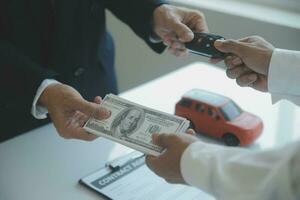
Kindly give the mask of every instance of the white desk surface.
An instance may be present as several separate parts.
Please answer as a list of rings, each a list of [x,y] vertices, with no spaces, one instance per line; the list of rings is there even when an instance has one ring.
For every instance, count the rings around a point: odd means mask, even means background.
[[[101,138],[91,142],[86,142],[74,140],[66,140],[59,137],[52,124],[34,130],[10,140],[0,143],[0,200],[56,200],[60,199],[65,200],[79,200],[101,199],[99,195],[78,184],[78,180],[82,177],[102,167],[108,161],[133,150]],[[296,124],[300,124],[300,110],[290,103],[284,102],[278,104],[272,105],[269,94],[261,93],[248,88],[241,88],[236,85],[234,80],[227,79],[223,70],[204,63],[195,63],[124,93],[121,96],[133,101],[165,112],[174,113],[174,106],[184,92],[193,88],[199,88],[208,90],[222,94],[232,98],[244,109],[260,116],[264,122],[264,128],[263,135],[250,147],[259,148],[268,148],[285,144],[299,137]]]

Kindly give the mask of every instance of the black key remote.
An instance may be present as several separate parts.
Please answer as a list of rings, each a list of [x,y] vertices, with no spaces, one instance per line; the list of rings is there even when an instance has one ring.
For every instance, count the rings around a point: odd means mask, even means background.
[[[215,40],[222,39],[226,39],[223,37],[218,35],[207,33],[203,33],[195,32],[194,35],[194,39],[190,42],[185,43],[186,48],[192,53],[193,53],[211,58],[218,58],[223,59],[225,58],[225,54],[224,53],[217,50],[214,46],[214,44]]]

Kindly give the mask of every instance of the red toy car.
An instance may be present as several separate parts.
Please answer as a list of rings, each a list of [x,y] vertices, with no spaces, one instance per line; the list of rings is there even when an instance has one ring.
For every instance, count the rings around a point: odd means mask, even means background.
[[[242,110],[234,101],[227,97],[221,95],[198,89],[194,89],[185,93],[176,105],[175,114],[187,118],[191,123],[191,127],[197,132],[203,133],[221,139],[229,146],[247,145],[251,143],[260,136],[263,128],[262,120],[257,116]]]

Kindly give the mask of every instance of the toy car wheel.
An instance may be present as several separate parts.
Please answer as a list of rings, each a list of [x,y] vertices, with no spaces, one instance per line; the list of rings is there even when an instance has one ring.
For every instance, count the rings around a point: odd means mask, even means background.
[[[238,138],[234,135],[230,133],[227,133],[223,135],[223,140],[227,146],[239,146],[240,142]]]
[[[188,119],[190,122],[189,129],[191,129],[195,130],[195,126],[192,120]]]

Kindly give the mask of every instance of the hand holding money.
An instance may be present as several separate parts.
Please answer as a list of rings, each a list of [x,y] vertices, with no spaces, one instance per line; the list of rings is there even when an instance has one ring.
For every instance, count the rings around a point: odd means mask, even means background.
[[[47,108],[50,116],[56,129],[60,136],[71,139],[77,139],[90,141],[96,139],[95,135],[88,134],[82,127],[87,120],[92,116],[100,120],[106,118],[110,116],[110,112],[103,108],[99,107],[99,103],[101,103],[101,97],[96,97],[94,102],[90,102],[86,100],[73,88],[64,84],[56,83],[50,85],[46,87],[39,99],[38,105],[43,106]]]
[[[190,144],[200,141],[194,136],[195,132],[193,130],[189,129],[186,134],[182,134],[178,135],[174,134],[165,134],[153,135],[153,139],[154,143],[166,149],[160,156],[156,157],[148,155],[146,158],[146,163],[149,168],[155,173],[163,178],[170,183],[177,183],[186,184],[186,183],[181,173],[180,166],[181,157]]]
[[[104,137],[127,146],[147,154],[155,155],[156,156],[161,154],[164,149],[157,145],[153,144],[152,139],[152,133],[173,133],[177,134],[185,132],[189,126],[189,121],[184,118],[165,113],[149,108],[142,106],[121,98],[113,94],[109,94],[102,100],[101,106],[111,111],[111,115],[108,119],[102,120],[97,120],[93,118],[89,119],[85,126],[84,125],[85,130],[95,135]]]

